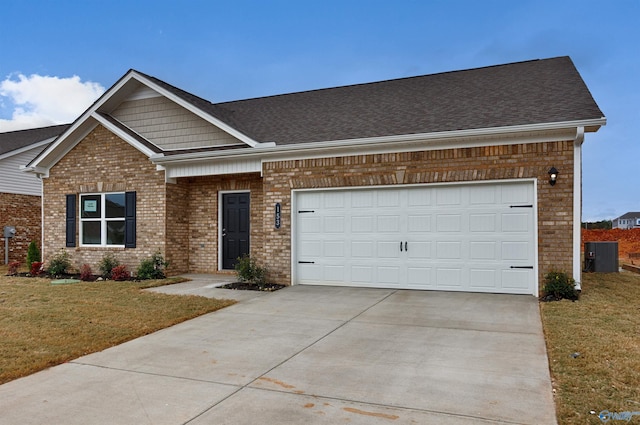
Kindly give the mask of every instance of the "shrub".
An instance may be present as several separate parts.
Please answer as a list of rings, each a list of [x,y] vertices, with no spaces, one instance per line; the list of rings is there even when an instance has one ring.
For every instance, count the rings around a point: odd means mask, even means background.
[[[20,265],[20,262],[16,261],[14,261],[8,263],[8,275],[9,275],[13,276],[17,274],[17,270]]]
[[[80,271],[80,279],[83,281],[89,281],[93,280],[93,274],[90,265],[85,263],[81,266]]]
[[[31,265],[35,262],[41,262],[41,254],[39,249],[35,241],[31,241],[28,247],[26,261],[28,267],[31,268]]]
[[[244,255],[238,259],[235,268],[238,279],[242,282],[247,282],[261,287],[266,284],[266,275],[267,269],[258,265],[255,259],[252,258],[248,255]]]
[[[108,279],[112,278],[112,270],[116,267],[120,265],[120,263],[113,253],[110,252],[105,254],[100,262],[99,261],[98,267],[103,278]]]
[[[545,275],[545,279],[543,289],[544,294],[543,299],[548,301],[553,300],[567,299],[572,300],[577,300],[579,296],[578,292],[575,288],[575,281],[573,278],[569,278],[566,273],[561,272],[551,271]]]
[[[39,261],[35,261],[37,262],[32,262],[30,268],[30,274],[33,276],[38,276],[43,272],[42,268],[44,263]]]
[[[137,278],[142,280],[153,279],[164,279],[165,277],[164,269],[168,267],[169,263],[165,261],[161,253],[157,252],[147,259],[142,260],[137,270]]]
[[[69,255],[67,251],[62,250],[50,260],[49,265],[47,269],[49,275],[58,276],[63,274],[70,268],[71,264]]]
[[[125,265],[116,265],[111,271],[111,278],[116,281],[122,281],[127,280],[130,278],[130,274],[127,269]]]

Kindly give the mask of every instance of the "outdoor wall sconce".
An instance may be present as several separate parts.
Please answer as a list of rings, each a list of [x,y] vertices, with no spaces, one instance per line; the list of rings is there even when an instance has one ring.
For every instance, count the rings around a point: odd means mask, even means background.
[[[552,168],[548,171],[549,177],[549,184],[552,186],[554,186],[556,182],[558,174],[559,174],[558,170],[554,167],[550,167]]]

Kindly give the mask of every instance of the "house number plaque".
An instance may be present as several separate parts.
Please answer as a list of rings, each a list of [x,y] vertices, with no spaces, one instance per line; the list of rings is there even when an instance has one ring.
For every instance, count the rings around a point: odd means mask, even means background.
[[[280,203],[276,203],[275,206],[275,228],[278,229],[281,227],[281,205]]]

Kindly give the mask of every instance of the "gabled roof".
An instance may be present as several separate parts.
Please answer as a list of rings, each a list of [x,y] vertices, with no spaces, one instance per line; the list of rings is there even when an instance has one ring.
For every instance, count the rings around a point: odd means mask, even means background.
[[[631,219],[640,217],[640,212],[629,212],[617,218],[617,220],[624,219]]]
[[[552,59],[537,60],[452,72],[252,99],[201,106],[257,141],[275,141],[277,145],[296,143],[464,130],[601,119],[603,115],[569,57],[560,57]]]
[[[22,130],[0,133],[0,155],[24,148],[28,148],[32,145],[37,145],[38,143],[52,139],[63,133],[71,124],[61,124],[63,125],[58,125]]]
[[[239,156],[272,150],[291,152],[312,149],[350,149],[361,143],[371,145],[396,142],[410,138],[429,144],[430,137],[463,137],[543,130],[559,130],[596,131],[606,121],[569,56],[458,71],[227,102],[213,103],[136,70],[130,70],[68,128],[61,136],[27,167],[27,171],[45,173],[92,129],[100,123],[159,164],[185,159],[196,160],[228,153]],[[111,113],[144,85],[244,144],[224,147],[211,146],[173,151],[160,148],[113,117]]]

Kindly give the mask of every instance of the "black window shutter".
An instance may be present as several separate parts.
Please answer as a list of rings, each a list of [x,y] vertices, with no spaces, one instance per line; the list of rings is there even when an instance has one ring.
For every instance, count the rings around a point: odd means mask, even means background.
[[[77,198],[75,194],[67,194],[66,197],[66,247],[76,247],[76,198]]]
[[[125,248],[136,248],[136,192],[126,192],[125,195]]]

